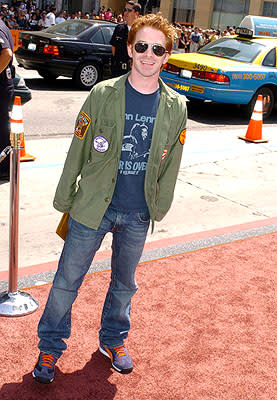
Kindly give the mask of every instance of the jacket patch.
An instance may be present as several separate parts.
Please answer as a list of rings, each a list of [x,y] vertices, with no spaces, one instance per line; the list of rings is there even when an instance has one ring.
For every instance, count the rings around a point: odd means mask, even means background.
[[[94,149],[98,152],[103,153],[107,151],[109,147],[109,141],[103,136],[96,136],[94,139],[93,143]]]
[[[161,160],[164,160],[166,158],[168,150],[164,150],[162,155]]]
[[[75,133],[74,131],[75,136],[79,138],[79,139],[83,139],[91,122],[91,118],[85,113],[83,111],[81,112],[80,112],[77,124],[75,128]]]
[[[179,140],[182,145],[184,145],[186,137],[186,129],[183,129],[180,134],[179,136]]]

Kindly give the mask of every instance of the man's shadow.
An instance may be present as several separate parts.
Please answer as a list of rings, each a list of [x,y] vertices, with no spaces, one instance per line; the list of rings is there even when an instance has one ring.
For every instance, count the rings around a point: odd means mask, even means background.
[[[32,377],[31,372],[23,376],[23,382],[19,383],[12,383],[4,384],[0,391],[0,399],[3,400],[65,400],[113,400],[117,391],[116,386],[107,380],[113,372],[110,366],[110,361],[104,358],[98,349],[92,356],[90,360],[82,369],[69,374],[65,374],[60,371],[58,367],[55,368],[55,379],[53,383],[49,384],[42,384],[35,381]]]

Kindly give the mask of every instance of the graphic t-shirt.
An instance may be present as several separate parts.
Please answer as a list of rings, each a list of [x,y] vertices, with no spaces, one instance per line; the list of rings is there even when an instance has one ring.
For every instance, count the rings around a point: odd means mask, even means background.
[[[141,94],[132,87],[127,78],[126,84],[125,119],[125,124],[123,141],[116,185],[111,204],[111,207],[119,211],[136,212],[142,212],[147,210],[147,205],[144,193],[144,183],[153,130],[160,98],[160,89],[151,94]]]

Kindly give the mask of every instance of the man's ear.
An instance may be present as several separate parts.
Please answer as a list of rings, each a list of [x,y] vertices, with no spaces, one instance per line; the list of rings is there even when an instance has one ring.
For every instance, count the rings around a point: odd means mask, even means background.
[[[163,62],[163,64],[166,64],[167,63],[169,58],[171,54],[169,53],[165,53],[165,58]]]
[[[127,49],[129,57],[132,58],[132,53],[133,55],[132,50],[132,45],[128,43],[127,45]]]

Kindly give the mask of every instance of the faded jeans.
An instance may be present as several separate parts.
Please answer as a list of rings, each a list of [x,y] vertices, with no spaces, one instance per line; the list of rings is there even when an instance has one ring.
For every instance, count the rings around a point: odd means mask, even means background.
[[[100,342],[108,347],[120,346],[127,337],[130,329],[130,319],[131,299],[138,289],[135,277],[135,271],[143,250],[149,225],[149,211],[142,213],[128,213],[118,212],[108,208],[97,231],[79,223],[70,217],[68,224],[69,228],[68,232],[57,270],[44,312],[38,326],[39,350],[51,354],[58,359],[67,346],[63,339],[69,338],[71,331],[71,313],[72,305],[77,297],[79,289],[96,253],[106,233],[113,232],[111,268],[111,280],[102,311],[101,326],[99,333]],[[93,299],[91,305],[93,308]]]

